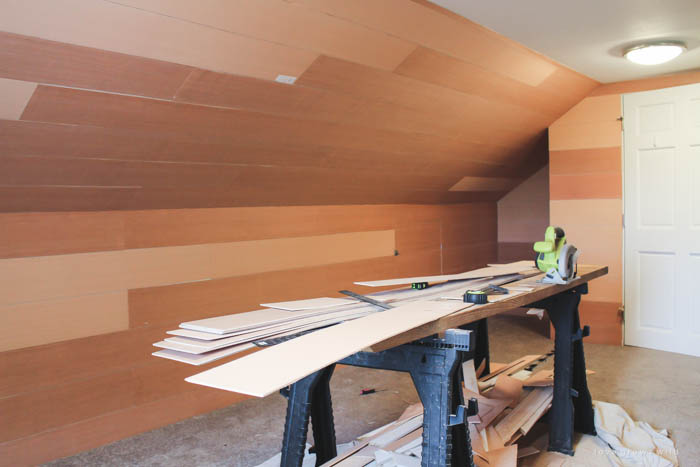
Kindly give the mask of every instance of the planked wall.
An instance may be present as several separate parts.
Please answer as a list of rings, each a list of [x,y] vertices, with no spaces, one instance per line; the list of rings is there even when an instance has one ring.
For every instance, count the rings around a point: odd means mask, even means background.
[[[622,130],[619,118],[622,114],[621,94],[700,82],[700,72],[696,71],[640,80],[601,85],[549,127],[550,160],[549,165],[550,191],[550,219],[552,224],[561,226],[566,230],[568,240],[581,250],[580,262],[591,264],[608,264],[610,273],[592,283],[589,295],[584,296],[581,309],[582,320],[592,328],[589,341],[618,345],[622,343],[622,318],[618,311],[622,303],[623,251],[622,212]]]
[[[0,102],[0,211],[64,211],[282,205],[421,203],[495,201],[545,163],[540,157],[547,127],[591,90],[597,83],[482,27],[422,1],[210,0],[196,5],[184,0],[111,1],[75,0],[0,0]],[[279,74],[297,78],[293,86],[273,81]]]
[[[331,295],[344,288],[354,288],[352,281],[421,274],[451,273],[478,267],[496,258],[496,203],[474,203],[447,205],[365,205],[40,213],[0,213],[0,290],[3,336],[0,357],[0,410],[3,420],[0,430],[0,464],[15,466],[36,463],[67,455],[239,401],[241,396],[184,383],[183,378],[198,370],[194,367],[151,357],[151,344],[182,321],[254,309],[262,302]]]
[[[462,271],[497,259],[496,201],[547,163],[547,127],[599,84],[493,32],[423,0],[346,1],[342,0],[211,0],[193,5],[189,0],[0,0],[0,315],[5,328],[0,346],[0,414],[0,464],[21,465],[64,456],[241,400],[238,396],[186,385],[182,380],[193,369],[150,357],[151,343],[182,320],[252,309],[260,302],[334,293],[355,280],[401,275]],[[279,74],[297,78],[293,85],[275,82]]]

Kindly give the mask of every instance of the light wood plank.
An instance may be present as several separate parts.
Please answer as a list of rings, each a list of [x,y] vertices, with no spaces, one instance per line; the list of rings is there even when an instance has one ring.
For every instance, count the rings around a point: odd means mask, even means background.
[[[416,302],[326,329],[286,342],[249,356],[196,375],[187,378],[187,382],[213,387],[220,389],[263,397],[306,376],[311,373],[390,336],[410,329],[421,324],[464,308],[464,303]],[[259,369],[277,367],[277,371],[260,373]],[[288,362],[284,366],[279,363]]]
[[[75,296],[109,291],[129,289],[250,274],[309,266],[346,262],[385,256],[394,256],[394,230],[380,231],[228,243],[125,250],[120,251],[7,259],[0,260],[0,294],[4,305],[53,298]]]
[[[435,276],[424,276],[395,279],[389,279],[377,281],[359,281],[354,284],[372,287],[379,287],[403,285],[424,282],[442,282],[458,280],[478,279],[479,278],[501,276],[515,274],[532,270],[534,267],[532,261],[523,261],[502,266],[481,268],[476,270],[455,274]]]
[[[37,87],[36,83],[10,79],[0,78],[0,119],[19,120],[23,113],[29,101]]]
[[[487,191],[506,192],[510,190],[520,183],[522,179],[495,177],[481,177],[465,176],[450,188],[450,191]]]
[[[4,337],[0,343],[0,352],[39,345],[120,331],[128,329],[128,312],[127,291],[122,291],[71,298],[4,306],[0,307],[0,319],[3,323]]]
[[[96,2],[89,0],[31,0],[23,2],[13,2],[12,6],[4,9],[4,13],[0,19],[0,27],[3,31],[159,60],[232,73],[269,79],[273,79],[279,74],[299,76],[318,55],[313,52],[260,40],[194,23],[180,20],[109,2]]]
[[[121,4],[128,5],[149,11],[235,33],[243,36],[341,58],[383,69],[392,70],[416,47],[413,43],[327,14],[301,7],[291,2],[276,0],[210,0],[193,9],[187,0],[120,0]]]
[[[569,110],[551,125],[551,127],[556,127],[560,125],[572,125],[584,123],[592,123],[596,122],[617,120],[622,115],[621,102],[621,98],[616,95],[608,95],[610,96],[587,97],[583,99]]]
[[[619,121],[610,121],[581,123],[572,125],[559,125],[550,128],[549,137],[550,150],[566,150],[599,148],[618,147],[622,145],[621,126]]]

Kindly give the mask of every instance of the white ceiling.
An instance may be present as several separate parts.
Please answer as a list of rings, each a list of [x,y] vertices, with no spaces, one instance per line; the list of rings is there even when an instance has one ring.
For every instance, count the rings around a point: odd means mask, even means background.
[[[685,70],[700,68],[700,0],[429,0],[489,28],[600,82],[611,82],[634,79]],[[633,64],[622,57],[622,49],[643,41],[654,39],[672,39],[686,41],[689,50],[673,61],[661,65],[647,66]]]

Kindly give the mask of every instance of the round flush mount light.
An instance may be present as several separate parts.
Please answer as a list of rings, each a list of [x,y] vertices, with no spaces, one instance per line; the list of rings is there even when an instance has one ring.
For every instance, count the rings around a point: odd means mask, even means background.
[[[624,53],[625,58],[635,63],[643,65],[655,65],[667,62],[679,56],[686,48],[685,43],[677,41],[666,41],[662,42],[657,42],[638,45],[627,49]]]

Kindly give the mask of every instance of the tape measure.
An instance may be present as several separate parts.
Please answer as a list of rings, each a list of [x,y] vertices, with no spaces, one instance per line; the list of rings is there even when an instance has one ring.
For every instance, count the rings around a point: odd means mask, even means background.
[[[485,291],[473,290],[468,290],[463,297],[463,301],[467,303],[482,304],[488,303],[488,296]]]

